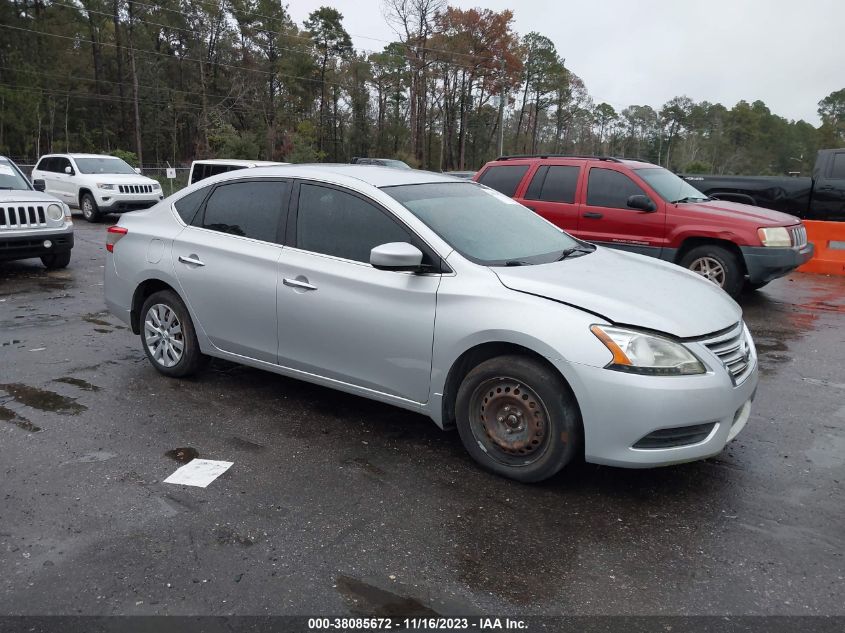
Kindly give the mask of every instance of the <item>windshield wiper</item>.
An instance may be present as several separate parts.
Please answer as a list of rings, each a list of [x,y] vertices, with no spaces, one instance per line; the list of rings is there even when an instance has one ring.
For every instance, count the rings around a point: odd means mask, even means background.
[[[596,248],[589,248],[585,246],[576,246],[563,250],[560,255],[556,261],[561,261],[573,256],[577,254],[585,254],[592,253]]]
[[[504,265],[509,267],[514,266],[518,266],[531,265],[531,263],[526,261],[514,259],[513,260],[509,260],[505,261]]]
[[[671,202],[674,204],[685,203],[693,201],[706,201],[710,199],[706,197],[694,197],[688,196]]]

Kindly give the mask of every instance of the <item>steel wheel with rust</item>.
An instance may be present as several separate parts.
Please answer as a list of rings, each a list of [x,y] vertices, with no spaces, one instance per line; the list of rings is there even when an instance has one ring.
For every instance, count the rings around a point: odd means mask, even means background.
[[[568,387],[554,369],[536,360],[521,356],[502,356],[485,361],[468,373],[459,389],[456,402],[457,426],[465,447],[479,463],[498,474],[526,482],[539,481],[555,474],[572,459],[580,447],[581,425],[576,403]]]

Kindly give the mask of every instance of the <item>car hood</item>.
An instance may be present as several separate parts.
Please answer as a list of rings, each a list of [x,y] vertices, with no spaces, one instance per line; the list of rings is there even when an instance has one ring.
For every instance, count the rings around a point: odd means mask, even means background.
[[[643,256],[599,247],[593,253],[549,264],[514,267],[499,267],[491,268],[506,288],[561,302],[594,313],[615,324],[632,326],[666,333],[683,338],[702,336],[733,326],[741,319],[742,310],[723,290],[692,272],[669,263]]]
[[[678,208],[682,214],[692,211],[697,215],[704,214],[719,218],[724,218],[728,220],[746,220],[753,223],[757,226],[788,226],[801,222],[797,217],[777,211],[761,207],[720,200],[712,200],[704,202],[679,203]]]
[[[39,202],[47,204],[52,203],[61,203],[58,199],[48,194],[42,192],[31,190],[6,190],[0,189],[0,203],[17,202]]]

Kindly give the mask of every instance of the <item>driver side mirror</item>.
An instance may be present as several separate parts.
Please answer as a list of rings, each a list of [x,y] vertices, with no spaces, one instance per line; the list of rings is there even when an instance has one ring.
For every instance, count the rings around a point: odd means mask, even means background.
[[[74,171],[72,167],[70,166],[66,166],[64,169],[64,173],[69,175],[73,175],[74,173]]]
[[[32,181],[33,189],[40,192],[44,192],[46,189],[46,185],[45,180],[41,179],[36,179]]]
[[[422,266],[423,253],[416,247],[406,242],[394,242],[380,245],[373,248],[370,255],[370,263],[373,267],[381,270],[398,271],[418,271]]]
[[[136,167],[135,170],[135,171],[137,174],[141,174],[142,172],[140,167]]]
[[[627,205],[629,208],[636,209],[649,213],[657,210],[657,208],[653,201],[647,195],[632,195],[627,200]]]

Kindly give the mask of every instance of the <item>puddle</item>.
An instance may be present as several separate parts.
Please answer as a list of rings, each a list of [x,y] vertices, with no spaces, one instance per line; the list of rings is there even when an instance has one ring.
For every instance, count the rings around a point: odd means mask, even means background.
[[[107,315],[107,313],[102,312],[100,313],[92,313],[84,315],[82,319],[87,322],[95,325],[112,327],[112,324],[105,320],[101,318]]]
[[[164,453],[164,456],[183,464],[187,463],[200,456],[197,450],[191,447],[180,447],[168,451]]]
[[[348,576],[338,576],[336,583],[337,589],[353,614],[374,617],[424,617],[439,616],[440,614],[416,599],[391,592]]]
[[[22,341],[18,339],[13,339],[11,340],[2,342],[0,345],[2,347],[15,345],[21,343]]]
[[[10,383],[8,384],[0,384],[0,389],[5,391],[9,394],[18,402],[26,406],[43,411],[54,413],[70,415],[77,415],[88,408],[78,403],[75,398],[67,397],[51,391],[34,387],[20,383]]]
[[[19,416],[13,411],[4,406],[0,406],[0,421],[8,422],[28,432],[33,433],[41,431],[41,428],[35,425],[25,418]]]
[[[97,386],[82,379],[68,376],[64,376],[53,381],[71,385],[85,391],[91,391],[95,392],[101,389]]]

